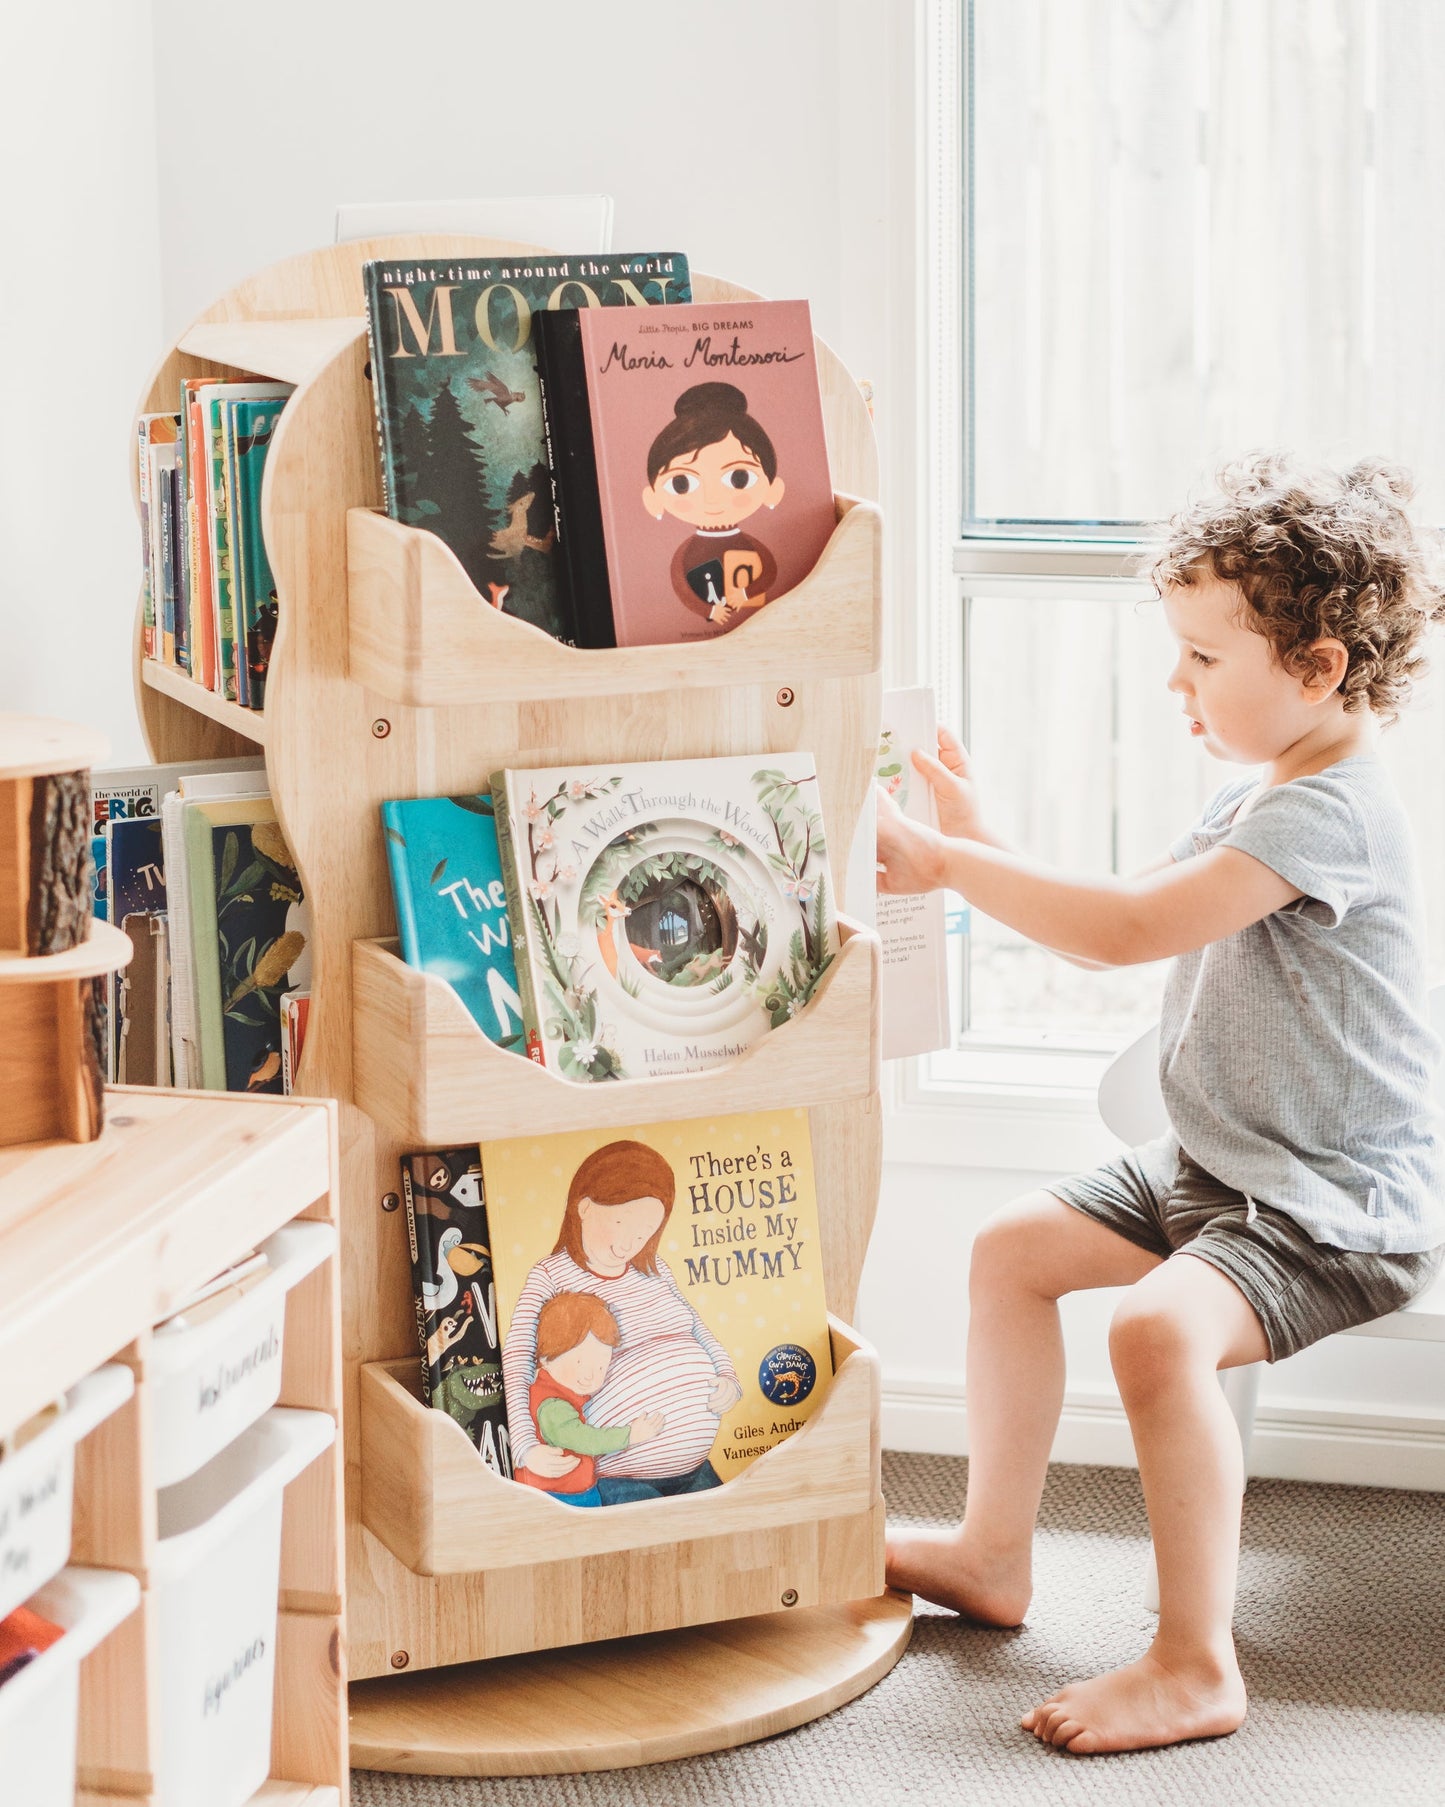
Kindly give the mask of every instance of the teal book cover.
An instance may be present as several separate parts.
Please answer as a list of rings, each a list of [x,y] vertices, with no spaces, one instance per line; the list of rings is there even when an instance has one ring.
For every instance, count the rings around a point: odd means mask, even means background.
[[[285,400],[237,400],[230,405],[234,452],[240,588],[238,616],[244,620],[245,659],[250,707],[263,707],[265,686],[278,617],[276,584],[265,545],[261,515],[261,494],[266,458]]]
[[[577,639],[567,588],[558,575],[550,474],[546,458],[533,322],[535,313],[550,309],[645,307],[691,301],[688,260],[680,253],[618,253],[582,256],[555,254],[528,259],[369,262],[364,269],[371,360],[386,507],[393,519],[434,532],[453,550],[484,602],[570,643]]]
[[[405,963],[450,982],[483,1033],[498,1046],[522,1052],[524,1037],[514,955],[491,796],[485,793],[455,797],[383,802],[380,810]]]

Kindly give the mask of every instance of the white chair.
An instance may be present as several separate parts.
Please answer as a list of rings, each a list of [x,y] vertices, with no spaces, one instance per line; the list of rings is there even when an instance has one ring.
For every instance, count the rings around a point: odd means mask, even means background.
[[[1098,1109],[1106,1126],[1128,1146],[1136,1146],[1170,1130],[1158,1081],[1159,1029],[1156,1023],[1120,1053],[1104,1073],[1097,1092]],[[1444,1271],[1432,1287],[1402,1310],[1354,1328],[1341,1334],[1416,1341],[1445,1343],[1445,1275]],[[1262,1363],[1220,1371],[1221,1386],[1240,1430],[1246,1479],[1249,1475],[1253,1428]],[[1428,1006],[1432,1028],[1445,1040],[1445,983],[1430,988]],[[1157,1575],[1151,1549],[1145,1601],[1150,1610],[1158,1611]],[[1437,1099],[1445,1108],[1445,1064],[1436,1068],[1434,1091]]]

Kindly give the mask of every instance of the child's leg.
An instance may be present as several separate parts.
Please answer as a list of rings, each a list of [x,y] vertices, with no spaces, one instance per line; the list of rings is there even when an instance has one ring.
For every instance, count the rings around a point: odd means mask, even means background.
[[[1036,1192],[1014,1202],[984,1225],[974,1243],[969,1280],[970,1314],[967,1353],[969,1463],[966,1513],[955,1530],[894,1532],[888,1538],[887,1581],[987,1624],[1019,1624],[1030,1599],[1032,1537],[1050,1449],[1062,1405],[1065,1367],[1057,1301],[1065,1292],[1134,1282],[1160,1264],[1160,1258],[1047,1192]]]
[[[1243,1720],[1247,1700],[1233,1645],[1232,1622],[1244,1475],[1239,1433],[1217,1381],[1217,1369],[1266,1359],[1268,1344],[1255,1312],[1231,1279],[1205,1261],[1181,1252],[1132,1287],[1111,1326],[1110,1354],[1134,1438],[1158,1567],[1161,1608],[1157,1633],[1141,1660],[1088,1682],[1071,1685],[1024,1717],[1023,1725],[1041,1739],[1079,1753],[1141,1748],[1233,1731]]]

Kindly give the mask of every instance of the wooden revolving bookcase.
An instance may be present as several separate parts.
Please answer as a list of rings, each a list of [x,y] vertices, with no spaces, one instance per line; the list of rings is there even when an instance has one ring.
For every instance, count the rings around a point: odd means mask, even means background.
[[[441,541],[382,517],[360,272],[366,259],[503,256],[529,247],[432,234],[338,245],[269,268],[225,295],[180,337],[142,397],[143,411],[170,408],[183,375],[253,375],[296,383],[268,456],[261,512],[281,607],[262,716],[223,701],[167,667],[139,660],[137,698],[155,759],[265,751],[270,787],[313,912],[312,1006],[296,1090],[339,1100],[349,1654],[353,1764],[426,1773],[533,1773],[623,1765],[720,1748],[797,1725],[860,1693],[893,1664],[909,1638],[911,1602],[883,1591],[878,1358],[847,1329],[876,1205],[881,1162],[877,938],[845,921],[843,953],[808,1009],[730,1065],[705,1073],[595,1086],[573,1085],[487,1043],[447,987],[399,962],[378,806],[384,800],[476,791],[497,767],[807,750],[813,752],[838,885],[869,789],[881,702],[880,530],[872,427],[859,388],[824,344],[817,347],[839,524],[810,578],[739,630],[711,644],[576,652],[485,605]],[[395,1209],[402,1151],[534,1132],[780,1106],[809,1107],[836,1372],[829,1395],[804,1429],[711,1495],[577,1513],[485,1470],[458,1425],[419,1403],[405,1220]],[[755,300],[750,291],[695,274],[695,300]]]

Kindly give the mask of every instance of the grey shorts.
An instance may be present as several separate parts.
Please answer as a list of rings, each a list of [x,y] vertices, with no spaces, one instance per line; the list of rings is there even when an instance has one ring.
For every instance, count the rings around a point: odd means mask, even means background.
[[[1280,1360],[1327,1336],[1399,1310],[1431,1283],[1445,1257],[1445,1246],[1417,1253],[1383,1254],[1346,1250],[1316,1242],[1289,1215],[1260,1204],[1251,1220],[1246,1196],[1210,1176],[1166,1135],[1094,1170],[1049,1186],[1048,1191],[1131,1242],[1165,1259],[1182,1250],[1215,1266],[1232,1280],[1249,1302],[1264,1330],[1272,1361]]]

